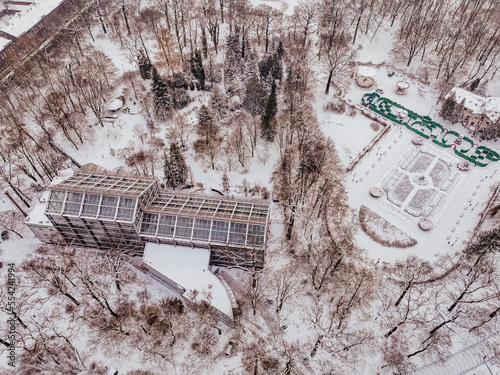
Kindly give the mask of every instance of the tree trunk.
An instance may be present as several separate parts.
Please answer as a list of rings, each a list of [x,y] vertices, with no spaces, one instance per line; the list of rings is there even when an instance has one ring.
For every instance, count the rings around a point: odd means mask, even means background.
[[[411,286],[412,284],[410,281],[407,286],[402,293],[398,299],[395,304],[396,307],[398,307],[404,297]]]
[[[291,238],[293,229],[295,212],[296,208],[296,204],[293,204],[290,214],[290,217],[289,222],[287,228],[286,236],[287,240],[290,240]]]
[[[80,304],[73,296],[66,292],[63,292],[61,289],[61,293],[73,302],[75,305],[80,306]]]
[[[131,33],[131,32],[130,28],[126,11],[125,6],[123,3],[122,7],[121,7],[125,22],[127,30],[127,34],[130,35]]]
[[[331,69],[329,73],[329,75],[327,81],[325,92],[326,96],[327,94],[328,96],[329,92],[330,87],[333,74],[333,69]]]
[[[364,9],[362,9],[360,13],[357,21],[352,43],[354,44],[356,40],[358,30],[361,19]]]

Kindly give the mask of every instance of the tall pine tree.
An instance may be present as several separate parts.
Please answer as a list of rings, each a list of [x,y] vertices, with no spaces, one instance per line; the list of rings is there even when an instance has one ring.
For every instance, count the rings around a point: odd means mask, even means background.
[[[230,184],[229,179],[226,172],[225,174],[224,172],[222,179],[222,189],[225,194],[229,193],[230,189]]]
[[[171,143],[170,148],[170,154],[168,158],[165,153],[165,160],[164,170],[165,176],[166,184],[174,188],[185,185],[188,177],[188,168],[183,155],[176,143]]]
[[[247,83],[245,89],[245,96],[243,106],[252,116],[258,116],[262,114],[266,106],[267,94],[262,83],[257,75],[254,75]]]
[[[457,105],[455,93],[453,91],[445,100],[442,105],[439,114],[439,116],[446,120],[452,121],[451,120],[451,119],[455,110],[456,105]]]
[[[455,104],[454,108],[450,116],[449,120],[453,123],[457,123],[461,121],[463,116],[465,105],[465,98],[460,102]]]
[[[205,90],[205,85],[206,75],[205,70],[203,64],[201,53],[197,50],[192,54],[190,64],[191,62],[191,71],[195,78],[198,80],[200,87],[201,90]]]
[[[153,89],[154,99],[154,108],[155,116],[159,119],[164,120],[170,117],[172,113],[173,109],[173,102],[171,94],[168,86],[164,81],[154,66],[152,68]]]
[[[242,54],[239,34],[236,32],[229,36],[226,45],[226,58],[224,62],[224,78],[226,82],[232,82],[236,78],[240,77],[243,72],[244,66],[244,61],[242,57]]]
[[[478,78],[474,80],[473,80],[470,85],[470,89],[473,93],[476,90],[480,83],[481,79],[482,78]]]
[[[272,142],[276,133],[276,128],[275,117],[277,113],[276,83],[273,81],[270,94],[268,99],[266,108],[261,121],[261,134],[264,139],[270,142]]]
[[[213,115],[209,109],[206,105],[202,105],[197,114],[198,119],[197,124],[197,132],[199,136],[204,138],[206,144],[209,144],[209,137],[214,137],[218,134],[218,129],[214,119]]]
[[[143,80],[150,79],[151,79],[152,69],[153,67],[149,59],[144,53],[145,52],[141,51],[138,57],[138,64],[141,77]]]

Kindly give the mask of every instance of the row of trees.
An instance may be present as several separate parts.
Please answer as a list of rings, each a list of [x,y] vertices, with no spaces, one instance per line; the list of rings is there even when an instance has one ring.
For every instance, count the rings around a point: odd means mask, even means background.
[[[107,370],[100,361],[92,361],[97,352],[118,361],[122,358],[133,356],[142,359],[141,369],[163,368],[175,373],[187,371],[198,371],[220,354],[217,349],[220,335],[219,322],[207,310],[203,303],[196,307],[197,312],[186,311],[181,301],[175,298],[154,296],[137,276],[127,261],[126,249],[119,245],[116,250],[105,253],[79,252],[70,255],[69,249],[45,246],[16,267],[16,307],[14,315],[16,330],[16,373],[31,374],[66,373],[81,373],[106,374]],[[5,326],[0,333],[0,345],[6,348],[10,345]],[[197,358],[203,358],[206,364],[196,363],[188,351],[195,353]],[[2,291],[5,301],[7,288],[3,285]],[[6,283],[7,277],[3,273],[2,282]],[[8,313],[2,310],[3,317]],[[195,330],[187,327],[197,326]]]
[[[104,127],[103,121],[107,97],[116,79],[116,70],[112,62],[104,53],[89,46],[85,47],[88,53],[84,55],[76,53],[77,47],[69,45],[59,57],[35,59],[26,71],[21,71],[12,79],[3,83],[0,98],[2,104],[0,109],[1,117],[0,127],[3,135],[0,141],[0,148],[2,157],[1,178],[17,195],[25,204],[30,200],[24,190],[29,184],[44,185],[51,180],[68,160],[77,167],[81,164],[70,156],[63,144],[68,144],[76,149],[86,142],[92,139],[93,133],[91,126],[97,123]]]

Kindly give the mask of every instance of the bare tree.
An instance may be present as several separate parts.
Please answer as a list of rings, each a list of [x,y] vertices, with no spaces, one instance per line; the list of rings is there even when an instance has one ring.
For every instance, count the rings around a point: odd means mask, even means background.
[[[350,70],[351,72],[350,65],[357,51],[349,46],[347,33],[339,33],[334,37],[332,37],[332,46],[329,48],[324,56],[325,61],[328,71],[328,77],[326,85],[325,94],[328,94],[332,80],[333,79],[338,86],[342,77],[351,77]]]
[[[22,234],[26,227],[24,224],[24,219],[25,219],[23,215],[17,211],[10,210],[0,212],[0,227],[1,227],[16,234],[18,237],[23,238]]]
[[[247,148],[247,144],[245,140],[244,125],[240,122],[236,122],[233,129],[230,133],[228,139],[228,143],[234,150],[241,167],[245,167],[245,161],[246,163],[248,149]]]
[[[182,150],[187,150],[187,144],[191,135],[192,129],[192,123],[191,125],[186,117],[176,114],[170,122],[170,126],[167,130],[167,136],[174,142],[179,143]]]
[[[256,315],[257,309],[261,302],[264,297],[264,292],[266,287],[267,275],[262,271],[257,271],[253,270],[247,282],[246,292],[252,309],[253,315]]]
[[[279,313],[282,309],[286,301],[290,300],[293,296],[298,286],[298,281],[295,269],[290,265],[281,268],[275,271],[273,277],[273,282],[276,294],[275,300],[276,304],[276,313]]]

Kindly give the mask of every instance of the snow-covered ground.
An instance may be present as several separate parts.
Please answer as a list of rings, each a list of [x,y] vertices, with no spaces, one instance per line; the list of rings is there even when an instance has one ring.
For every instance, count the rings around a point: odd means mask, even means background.
[[[422,149],[454,166],[461,160],[450,151],[428,141],[419,148],[412,143],[415,133],[394,124],[375,146],[368,152],[348,175],[346,185],[350,205],[357,211],[363,204],[418,241],[416,245],[405,249],[390,248],[377,243],[360,230],[357,236],[358,245],[366,249],[372,259],[387,262],[413,254],[432,261],[438,254],[459,251],[469,239],[490,196],[492,186],[498,182],[500,162],[492,163],[484,168],[476,167],[467,172],[457,171],[456,177],[436,208],[429,217],[434,225],[434,229],[424,232],[418,226],[418,220],[388,200],[386,196],[378,199],[371,197],[368,190],[373,187],[383,188],[393,172],[399,170],[415,151]],[[369,89],[361,89],[353,83],[343,98],[351,104],[360,105],[362,94],[379,89],[384,91],[383,95],[422,115],[428,115],[450,130],[468,134],[464,128],[441,120],[437,115],[439,107],[436,103],[438,94],[433,88],[398,72],[391,77],[387,75],[389,68],[382,63],[390,60],[389,53],[392,47],[392,31],[382,27],[372,41],[361,33],[357,42],[362,44],[357,57],[359,64],[381,64],[375,79],[376,85]],[[124,106],[130,108],[130,113],[117,112],[118,118],[102,127],[95,125],[88,130],[95,133],[94,142],[87,142],[78,149],[67,146],[68,153],[81,163],[94,163],[109,169],[125,165],[123,159],[118,156],[118,150],[131,145],[140,146],[138,132],[148,132],[145,117],[130,91],[126,96]],[[322,131],[334,142],[343,165],[347,167],[384,128],[374,129],[370,126],[373,121],[358,111],[353,117],[348,113],[337,115],[323,110],[325,104],[335,98],[323,95],[324,86],[319,84],[314,105]],[[230,308],[222,290],[206,269],[208,262],[207,251],[182,248],[167,248],[150,246],[145,255],[146,262],[188,289],[221,291],[221,309]],[[279,154],[275,144],[267,148],[261,143],[254,158],[248,160],[244,167],[238,164],[228,173],[232,194],[243,196],[241,186],[244,179],[272,190],[270,178]],[[308,337],[313,334],[300,323],[301,312],[291,310],[288,316],[284,314],[278,323],[271,308],[260,313],[258,323],[274,325],[288,324],[287,330],[282,332],[282,337],[289,342]],[[27,230],[24,239],[11,238],[0,245],[2,261],[12,261],[18,264],[41,243]],[[211,169],[201,161],[194,159],[194,153],[191,147],[185,154],[195,181],[207,188],[220,188],[224,167]],[[98,33],[94,45],[109,55],[121,73],[137,69],[136,64],[128,61],[118,45]],[[237,345],[231,358],[221,356],[211,373],[217,375],[244,374]],[[281,214],[278,204],[273,204],[270,249],[274,256],[279,255],[284,225],[279,223]],[[291,14],[298,0],[250,0],[253,5],[266,4]],[[190,92],[193,102],[192,109],[208,101],[208,93]],[[393,93],[397,81],[406,81],[411,85],[406,95],[402,96]],[[124,85],[118,85],[113,93],[106,99],[110,102],[124,93]],[[159,123],[157,136],[166,139],[167,124]],[[287,262],[284,257],[277,262],[269,256],[270,267],[275,268]],[[484,364],[469,374],[487,374],[489,370]],[[500,142],[480,143],[499,152]],[[170,292],[155,284],[155,294],[160,295]],[[13,209],[9,201],[0,203],[0,210]],[[132,368],[128,362],[120,367],[121,372]],[[197,253],[199,257],[184,257],[187,251]],[[191,114],[187,119],[192,125],[195,121],[195,115]],[[371,368],[366,368],[364,373],[370,374]],[[233,339],[231,333],[223,339]]]
[[[404,231],[419,242],[414,247],[403,249],[387,248],[373,241],[365,233],[360,232],[358,238],[360,245],[367,249],[371,257],[375,259],[379,258],[383,261],[392,261],[398,258],[403,258],[411,254],[430,260],[436,255],[443,252],[454,252],[459,250],[469,239],[489,198],[492,186],[498,181],[495,177],[499,167],[493,163],[484,168],[478,167],[473,168],[468,172],[460,172],[454,185],[444,197],[433,221],[435,226],[431,231],[425,232],[418,227],[416,219],[407,213],[399,209],[385,198],[377,199],[370,196],[369,191],[371,187],[382,187],[384,181],[387,177],[407,155],[409,151],[417,147],[410,142],[416,134],[404,128],[398,130],[397,126],[392,126],[391,130],[382,138],[378,145],[369,152],[354,169],[347,181],[349,200],[352,207],[356,209],[364,205],[372,209],[391,223]],[[426,147],[456,165],[461,160],[450,151],[427,141]]]
[[[145,249],[143,259],[145,264],[163,274],[186,290],[185,297],[197,302],[208,299],[211,305],[228,316],[232,318],[232,308],[230,299],[224,287],[217,277],[209,271],[209,265],[210,251],[203,249],[195,249],[182,246],[178,246],[162,244],[147,243]]]

